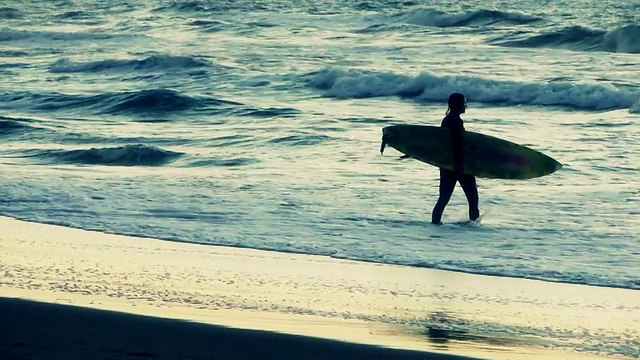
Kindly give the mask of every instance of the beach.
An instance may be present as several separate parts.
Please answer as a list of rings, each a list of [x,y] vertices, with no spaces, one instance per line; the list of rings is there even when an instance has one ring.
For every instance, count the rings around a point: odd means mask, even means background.
[[[400,358],[455,359],[465,357],[488,359],[587,359],[608,358],[607,347],[614,338],[628,341],[615,346],[637,347],[640,336],[640,295],[638,291],[466,274],[430,269],[351,261],[327,257],[193,244],[132,237],[20,221],[2,216],[0,241],[0,353],[3,359],[113,359],[143,357],[167,359]],[[590,339],[588,348],[581,342]]]

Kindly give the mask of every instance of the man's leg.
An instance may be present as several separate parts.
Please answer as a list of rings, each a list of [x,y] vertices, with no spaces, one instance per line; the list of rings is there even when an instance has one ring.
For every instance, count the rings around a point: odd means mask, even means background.
[[[456,177],[454,173],[448,170],[440,169],[439,197],[437,202],[434,207],[432,213],[432,223],[437,224],[442,224],[441,220],[444,210],[450,199],[455,187],[456,183]]]
[[[469,216],[470,220],[474,221],[479,218],[479,196],[478,194],[476,180],[474,176],[466,174],[460,175],[459,181],[468,201],[469,207]]]

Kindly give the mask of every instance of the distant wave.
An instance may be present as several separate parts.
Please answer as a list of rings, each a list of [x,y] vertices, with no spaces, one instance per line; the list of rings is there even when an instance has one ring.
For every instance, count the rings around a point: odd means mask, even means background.
[[[227,111],[232,108],[243,105],[239,103],[207,97],[193,97],[182,94],[176,91],[164,89],[152,89],[134,92],[124,93],[110,96],[109,102],[115,102],[115,104],[103,109],[102,112],[115,114],[128,113],[146,113],[171,112],[191,110],[197,110],[206,108],[217,111]]]
[[[0,93],[0,108],[25,110],[24,109],[52,111],[53,110],[59,110],[79,108],[96,106],[99,101],[99,96],[70,95],[59,93],[39,93],[27,92],[5,93]]]
[[[270,141],[271,143],[276,144],[285,144],[289,146],[304,146],[317,145],[333,139],[332,137],[324,135],[300,134],[302,135],[294,135],[277,138]]]
[[[435,10],[427,9],[417,9],[401,15],[403,22],[415,25],[438,27],[458,27],[465,26],[469,27],[484,26],[499,24],[512,25],[524,25],[542,21],[544,19],[534,16],[520,13],[497,11],[499,10],[477,10],[453,14]]]
[[[0,28],[0,42],[11,41],[17,41],[30,39],[31,40],[49,40],[62,41],[85,40],[100,40],[113,38],[113,35],[101,32],[60,32],[38,31],[16,30],[5,28]]]
[[[631,53],[640,53],[640,25],[636,24],[632,24],[623,26],[607,32],[604,36],[604,48],[608,51]]]
[[[188,164],[188,167],[236,167],[249,165],[261,162],[257,159],[253,158],[230,158],[228,159],[215,159],[199,160]]]
[[[189,23],[188,25],[195,26],[201,28],[203,32],[212,33],[221,31],[226,30],[233,27],[233,24],[226,22],[218,20],[196,20]]]
[[[537,35],[530,36],[519,34],[511,35],[498,39],[493,39],[488,42],[494,45],[510,47],[551,48],[563,48],[580,51],[601,51],[625,53],[640,53],[640,25],[634,24],[622,26],[610,31],[596,30],[578,26],[568,27]]]
[[[292,118],[302,114],[302,111],[292,108],[247,108],[243,109],[240,109],[236,111],[233,111],[233,114],[239,116],[253,117],[266,118],[272,118],[277,117],[281,118],[286,117]]]
[[[43,159],[53,160],[55,162],[71,164],[104,165],[127,166],[157,166],[164,165],[179,158],[183,153],[166,150],[158,147],[138,144],[139,145],[128,145],[120,147],[102,148],[94,148],[83,150],[49,150],[40,152],[32,157]]]
[[[248,4],[243,1],[224,0],[220,1],[183,0],[181,1],[175,1],[168,5],[158,7],[153,11],[158,12],[174,11],[179,12],[222,12],[234,9],[239,9],[248,10],[252,7],[260,7],[261,5],[257,2],[259,4]]]
[[[56,15],[55,18],[61,20],[69,20],[88,19],[93,18],[92,14],[89,13],[84,11],[68,11],[61,14]]]
[[[119,59],[84,62],[75,62],[65,58],[57,60],[49,67],[49,71],[53,73],[99,72],[118,70],[161,70],[206,67],[212,65],[208,61],[196,57],[165,55],[153,55],[140,60],[136,59],[129,60]]]
[[[227,111],[242,104],[209,97],[193,97],[168,89],[146,89],[139,91],[93,95],[74,95],[58,93],[32,93],[28,92],[9,94],[0,94],[0,108],[29,109],[44,111],[74,110],[81,109],[93,109],[96,113],[109,114],[143,114],[147,113],[156,115],[163,113],[181,112],[189,110],[196,110],[205,109],[213,111]]]
[[[0,7],[0,19],[18,19],[23,17],[25,15],[19,10],[14,8],[8,7]]]
[[[34,128],[26,124],[20,119],[12,118],[10,117],[0,116],[0,137],[5,136],[24,133],[28,132]]]
[[[326,6],[343,8],[350,5],[350,1],[324,1],[311,4],[305,1],[266,1],[244,0],[183,0],[177,1],[173,1],[159,1],[156,3],[170,3],[153,9],[153,11],[162,13],[171,11],[182,13],[226,13],[232,11],[236,11],[244,13],[256,11],[276,12],[277,11],[283,12],[288,11],[289,13],[293,9],[306,12],[317,15],[322,14],[335,14],[335,12],[327,11]],[[228,14],[224,14],[226,18]]]
[[[3,64],[0,64],[0,69],[17,68],[27,68],[31,67],[31,65],[26,63],[7,63]]]
[[[199,105],[197,100],[191,97],[181,94],[177,91],[162,89],[155,89],[151,90],[145,90],[137,92],[127,93],[116,95],[111,100],[117,103],[107,108],[102,112],[111,113],[125,113],[145,111],[164,112],[181,111],[196,107]]]
[[[479,28],[494,25],[526,25],[544,21],[544,19],[534,16],[520,13],[491,10],[479,10],[456,13],[447,13],[436,10],[421,8],[401,13],[394,15],[378,24],[374,24],[362,29],[355,30],[354,33],[374,33],[392,31],[399,31],[404,27],[415,25],[427,27],[446,28],[462,27],[473,28]]]
[[[211,11],[217,9],[211,4],[206,4],[202,1],[188,0],[184,1],[173,2],[169,5],[161,6],[153,10],[159,12],[163,12],[171,10],[176,11],[184,12],[188,12]]]
[[[325,91],[325,96],[343,99],[394,96],[413,98],[418,100],[444,102],[450,93],[458,91],[466,94],[471,101],[486,103],[510,105],[528,105],[569,107],[586,110],[602,110],[635,108],[640,101],[640,91],[622,90],[612,86],[600,85],[573,84],[568,82],[524,83],[512,81],[502,81],[466,76],[437,76],[426,71],[414,77],[392,73],[329,68],[309,74],[309,86]]]
[[[0,57],[22,57],[27,56],[30,54],[29,53],[24,51],[10,50],[0,50]]]

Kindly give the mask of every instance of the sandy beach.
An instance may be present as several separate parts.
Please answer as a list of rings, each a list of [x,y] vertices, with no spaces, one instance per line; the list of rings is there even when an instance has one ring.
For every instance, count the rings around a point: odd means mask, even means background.
[[[451,359],[466,357],[489,359],[558,359],[637,358],[640,345],[640,292],[631,290],[552,283],[522,279],[482,276],[438,270],[366,263],[324,257],[192,244],[122,236],[26,222],[0,216],[0,359],[114,359],[137,358],[179,359],[277,359],[404,358]]]

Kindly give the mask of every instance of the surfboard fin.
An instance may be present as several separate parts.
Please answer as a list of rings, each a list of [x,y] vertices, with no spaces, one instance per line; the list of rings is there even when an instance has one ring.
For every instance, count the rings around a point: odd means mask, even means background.
[[[384,150],[387,144],[387,136],[386,134],[382,136],[382,141],[380,149],[380,154],[383,155]]]

